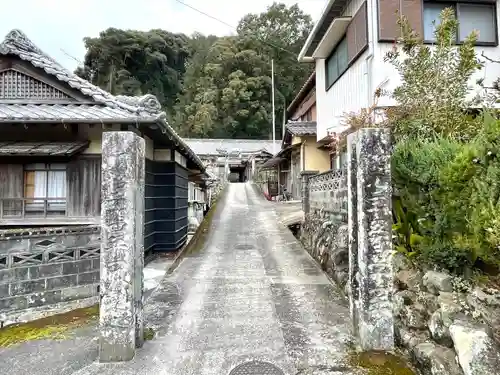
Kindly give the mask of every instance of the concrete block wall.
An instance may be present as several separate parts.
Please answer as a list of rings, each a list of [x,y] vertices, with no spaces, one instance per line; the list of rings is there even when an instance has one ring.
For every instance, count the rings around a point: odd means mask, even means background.
[[[99,292],[100,244],[100,226],[86,226],[84,227],[16,230],[0,230],[0,314],[80,299],[97,296]]]

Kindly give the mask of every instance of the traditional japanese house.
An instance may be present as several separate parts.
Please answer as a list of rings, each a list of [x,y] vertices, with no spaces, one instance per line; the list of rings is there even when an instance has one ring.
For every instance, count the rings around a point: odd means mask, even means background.
[[[146,142],[146,183],[145,252],[178,250],[185,242],[187,235],[188,181],[203,182],[205,167],[200,159],[169,125],[157,99],[152,94],[139,97],[114,96],[67,70],[38,48],[20,30],[12,30],[0,45],[0,228],[81,225],[99,225],[100,219],[101,136],[104,131],[132,131],[143,137]]]

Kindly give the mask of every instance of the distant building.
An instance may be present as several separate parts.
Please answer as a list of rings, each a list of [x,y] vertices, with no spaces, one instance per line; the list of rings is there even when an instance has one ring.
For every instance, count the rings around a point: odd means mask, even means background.
[[[185,141],[188,145],[200,158],[207,168],[207,172],[221,180],[228,180],[231,176],[231,180],[240,181],[252,180],[255,172],[258,167],[280,149],[281,145],[281,141],[275,141],[275,146],[273,150],[273,140],[256,140],[234,139],[205,139],[185,138]]]

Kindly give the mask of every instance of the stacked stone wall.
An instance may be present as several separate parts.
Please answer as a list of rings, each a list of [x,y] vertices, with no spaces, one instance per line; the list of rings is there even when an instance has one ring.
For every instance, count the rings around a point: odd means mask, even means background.
[[[394,258],[395,282],[395,292],[393,304],[397,343],[407,349],[424,374],[477,375],[498,373],[500,366],[500,352],[498,347],[500,336],[500,290],[489,287],[473,286],[462,278],[431,270],[423,271],[412,268],[401,254],[396,254]]]
[[[500,351],[498,345],[500,334],[500,291],[492,288],[473,287],[462,279],[435,270],[417,271],[401,256],[392,252],[391,233],[392,218],[391,213],[390,136],[386,129],[363,129],[347,137],[347,166],[318,175],[313,171],[303,172],[302,200],[305,219],[300,232],[300,238],[305,247],[332,279],[344,290],[349,301],[353,330],[361,349],[392,349],[395,343],[407,350],[423,375],[488,375],[500,373]]]

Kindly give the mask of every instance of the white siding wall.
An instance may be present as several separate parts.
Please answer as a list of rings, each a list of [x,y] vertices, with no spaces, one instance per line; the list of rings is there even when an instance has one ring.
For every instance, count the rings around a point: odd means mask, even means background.
[[[316,87],[317,119],[317,139],[319,140],[325,137],[328,131],[336,127],[341,126],[342,120],[346,113],[355,112],[366,105],[368,88],[366,72],[366,58],[370,52],[368,48],[349,68],[335,83],[328,91],[325,82],[326,82],[325,59],[316,60]],[[364,0],[352,0],[346,7],[342,15],[345,16],[354,16],[360,7],[364,2]],[[367,12],[370,18],[373,13],[371,6],[372,0],[367,0]],[[371,30],[372,20],[368,19],[369,41],[373,36]]]
[[[373,94],[378,87],[390,91],[400,84],[400,79],[394,68],[389,64],[383,61],[385,54],[393,47],[392,43],[378,43],[377,25],[378,20],[376,4],[376,0],[367,0],[369,42],[373,47],[367,49],[327,92],[325,85],[325,59],[316,60],[317,126],[317,139],[319,140],[325,137],[328,131],[340,125],[346,113],[359,112],[361,108],[365,108],[373,104]],[[471,79],[471,87],[478,88],[475,84],[478,78],[485,78],[485,85],[490,87],[492,82],[500,76],[500,65],[483,59],[486,66]],[[485,55],[496,60],[500,60],[500,47],[476,47],[478,56],[484,51]],[[362,4],[364,0],[352,0],[342,15],[353,16]],[[380,106],[388,106],[396,104],[390,97],[382,97],[376,103]],[[500,26],[500,16],[499,1],[497,1],[497,19]],[[371,50],[374,53],[369,59]]]

